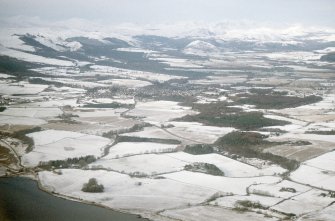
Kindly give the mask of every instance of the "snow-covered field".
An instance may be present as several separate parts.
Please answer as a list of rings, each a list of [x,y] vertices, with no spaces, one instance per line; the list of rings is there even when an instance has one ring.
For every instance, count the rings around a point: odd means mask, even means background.
[[[221,197],[212,202],[211,201],[211,205],[217,205],[223,207],[232,208],[236,208],[236,203],[238,203],[238,201],[248,201],[256,203],[260,203],[262,206],[266,207],[270,207],[278,203],[283,200],[282,198],[266,196],[257,195],[251,194],[252,195],[240,196],[236,195],[232,196],[227,196]]]
[[[145,87],[146,86],[152,85],[153,84],[147,81],[132,79],[113,79],[111,80],[107,80],[99,81],[99,83],[107,84],[110,85],[123,86],[131,88]]]
[[[311,212],[315,212],[321,210],[325,208],[333,202],[334,202],[334,199],[329,197],[324,197],[319,194],[323,193],[327,193],[326,192],[318,190],[310,190],[302,194],[289,199],[279,204],[272,207],[271,208],[278,211],[286,213],[290,213],[298,215],[301,215],[306,214]]]
[[[57,107],[29,107],[21,106],[19,107],[9,107],[2,112],[0,112],[0,125],[6,125],[4,124],[13,125],[40,125],[45,124],[47,123],[46,119],[52,119],[62,114],[63,112]]]
[[[21,106],[20,108],[16,107],[10,107],[8,108],[4,111],[0,113],[0,116],[22,117],[39,118],[49,118],[56,117],[62,114],[63,112],[57,107],[46,108],[40,107],[29,107]]]
[[[181,161],[168,156],[169,155],[155,154],[146,154],[144,155],[138,155],[115,159],[102,158],[91,164],[91,168],[104,168],[120,172],[123,172],[128,174],[132,174],[137,173],[145,175],[155,175],[160,174],[169,173],[182,170],[186,164],[186,162]]]
[[[286,180],[283,180],[283,181],[276,183],[267,184],[263,184],[252,186],[249,189],[251,193],[266,196],[279,198],[283,198],[283,199],[292,197],[298,195],[299,195],[307,191],[311,190],[311,187],[305,186],[307,185],[298,184],[294,182]],[[295,192],[285,191],[283,191],[283,188],[290,188],[295,190]]]
[[[21,60],[34,63],[38,63],[50,65],[63,66],[74,66],[74,65],[71,61],[65,60],[56,59],[52,58],[48,58],[32,54],[29,53],[16,50],[5,48],[2,46],[0,46],[0,54],[3,55],[15,58]]]
[[[139,118],[143,118],[144,121],[147,122],[154,124],[159,125],[175,118],[178,118],[184,116],[188,114],[195,114],[196,112],[191,110],[191,108],[189,107],[180,106],[177,102],[167,101],[150,101],[148,102],[139,102],[134,109],[128,112],[127,115],[132,116],[138,117]]]
[[[48,122],[42,119],[35,118],[29,117],[12,116],[0,115],[0,125],[32,125],[30,126],[46,124]]]
[[[235,178],[216,176],[212,176],[207,174],[184,171],[180,171],[182,172],[171,173],[163,175],[165,177],[172,180],[177,181],[188,184],[202,187],[226,193],[238,194],[245,195],[246,193],[246,188],[251,185],[266,183],[275,183],[280,181],[280,177],[270,176],[264,176],[248,178]]]
[[[134,155],[142,154],[157,153],[168,152],[175,151],[178,146],[178,145],[163,144],[159,143],[147,142],[120,142],[122,143],[118,143],[112,147],[109,151],[109,154],[103,158],[107,160],[110,159],[129,156]]]
[[[33,167],[37,166],[41,162],[46,162],[52,160],[66,160],[67,158],[71,158],[92,155],[98,157],[102,155],[105,146],[111,143],[111,140],[109,139],[97,136],[84,134],[73,132],[66,131],[48,130],[44,131],[28,134],[34,141],[34,149],[22,157],[22,164],[28,167]]]
[[[333,150],[334,146],[334,142],[327,142],[323,141],[311,140],[307,141],[311,144],[305,145],[298,145],[294,143],[302,140],[293,138],[289,140],[293,143],[278,145],[265,149],[265,152],[268,152],[291,159],[294,159],[300,161],[298,162],[302,162],[318,156],[321,154],[323,154]],[[288,139],[282,138],[280,138],[279,141],[288,141]],[[270,140],[276,140],[274,138]]]
[[[333,172],[335,172],[335,160],[334,162],[335,156],[335,151],[334,151],[327,153],[313,159],[309,160],[303,163],[305,164],[312,167],[318,168],[323,170],[327,170]]]
[[[168,122],[168,124],[170,124],[174,126],[175,127],[167,128],[166,130],[181,137],[185,138],[192,141],[193,140],[199,143],[210,143],[208,144],[215,142],[219,137],[223,136],[228,133],[233,131],[235,129],[231,127],[222,127],[206,126],[200,123],[194,122],[174,122]]]
[[[158,127],[144,127],[143,130],[136,132],[125,133],[120,136],[129,136],[146,138],[150,138],[167,139],[178,139],[178,138],[165,131]]]
[[[224,208],[217,207],[213,206],[196,206],[187,208],[172,210],[168,210],[161,213],[162,215],[179,220],[192,221],[206,220],[215,221],[232,221],[251,220],[256,221],[273,220],[277,220],[273,218],[267,218],[260,214],[247,212],[241,213]]]
[[[120,209],[125,211],[140,212],[153,212],[165,209],[174,208],[191,204],[197,204],[204,201],[216,192],[215,191],[200,187],[171,180],[163,179],[132,178],[127,175],[113,172],[109,172],[101,170],[94,171],[86,170],[64,169],[61,176],[51,172],[40,172],[38,176],[43,187],[61,194],[78,198],[97,203],[116,209]],[[96,178],[98,182],[104,185],[105,189],[104,193],[85,193],[81,191],[83,184],[87,182],[89,178]]]
[[[171,153],[165,154],[175,159],[192,164],[190,163],[200,162],[213,164],[218,167],[222,171],[223,171],[226,177],[250,177],[271,175],[283,173],[287,170],[275,165],[268,167],[264,169],[259,169],[255,167],[249,165],[218,154],[193,155],[183,152],[178,152],[176,153]]]
[[[298,219],[300,221],[320,220],[325,220],[330,221],[334,219],[335,215],[335,204],[333,204],[321,210],[314,212],[309,213],[306,215],[305,215]]]
[[[335,179],[335,170],[334,159],[335,153],[334,151],[324,154],[320,156],[310,160],[306,161],[295,171],[291,175],[291,179],[298,182],[307,184],[328,190],[335,191],[335,185],[334,187]],[[306,174],[310,174],[307,177]]]
[[[335,215],[334,198],[329,197],[335,189],[335,137],[312,132],[335,130],[335,102],[334,63],[319,60],[321,56],[334,51],[334,47],[329,47],[335,36],[332,29],[323,32],[301,31],[302,27],[295,27],[291,30],[277,30],[271,34],[269,29],[239,31],[220,23],[199,29],[199,24],[173,25],[163,32],[161,27],[147,27],[143,30],[136,26],[111,27],[102,31],[84,24],[89,31],[60,27],[56,29],[39,27],[20,27],[16,29],[0,29],[0,55],[9,56],[15,67],[31,63],[24,73],[4,69],[0,75],[0,122],[1,136],[8,136],[1,140],[13,146],[23,166],[31,168],[21,170],[35,173],[42,187],[54,193],[128,212],[135,213],[161,221],[282,220],[334,220]],[[219,138],[238,129],[231,127],[217,127],[195,122],[183,122],[175,120],[183,116],[196,114],[197,102],[208,106],[213,102],[227,102],[245,112],[260,111],[266,118],[289,121],[288,125],[263,128],[257,132],[268,135],[267,141],[283,142],[275,146],[265,147],[264,152],[299,161],[300,165],[296,170],[289,171],[274,163],[282,163],[281,159],[269,156],[268,160],[248,157],[225,152],[214,146],[215,153],[198,155],[193,155],[182,151],[188,144],[212,144]],[[249,93],[251,88],[270,90],[277,92],[288,92],[288,96],[322,95],[323,101],[294,108],[259,110],[253,105],[237,103],[241,93]],[[80,169],[68,168],[56,168],[47,172],[37,166],[42,162],[89,156],[96,156],[96,161]],[[185,165],[205,163],[214,165],[225,174],[218,176],[185,170]],[[40,125],[42,131],[25,134],[34,141],[33,150],[25,150],[28,145],[14,138],[17,131],[33,128]],[[96,178],[98,182],[104,185],[104,193],[88,193],[81,190],[90,178]],[[238,211],[237,203],[242,200],[260,204],[266,208],[251,208],[247,211]],[[148,142],[121,141],[125,137],[155,138]],[[185,99],[196,105],[181,106],[177,101]],[[42,47],[33,46],[23,40],[23,36],[34,41]],[[106,47],[105,53],[91,48],[95,44]],[[181,144],[170,144],[164,139],[177,140]],[[108,108],[113,103],[120,104],[122,108]],[[318,50],[309,50],[305,45],[309,43]],[[0,166],[0,176],[5,175],[5,170]],[[43,57],[52,49],[52,57]],[[274,51],[267,43],[279,48]],[[238,50],[238,46],[251,48]],[[295,45],[305,49],[293,49]],[[156,100],[150,100],[153,93]]]
[[[0,94],[12,95],[13,94],[37,94],[49,87],[46,85],[33,84],[29,84],[25,82],[16,82],[10,83],[6,82],[8,83],[0,83]]]
[[[177,58],[169,57],[159,57],[159,54],[157,57],[155,56],[150,55],[149,59],[152,60],[156,60],[164,64],[168,64],[171,68],[172,67],[178,68],[176,67],[183,68],[202,68],[203,66],[197,64],[191,60]]]
[[[137,71],[122,69],[109,66],[106,66],[94,65],[90,67],[95,71],[93,72],[104,75],[114,76],[118,77],[121,75],[122,77],[126,77],[131,79],[135,78],[141,79],[145,79],[149,81],[153,81],[164,82],[173,79],[182,79],[183,77],[162,74],[149,72]]]
[[[288,108],[280,110],[273,110],[273,112],[277,112],[281,114],[285,114],[291,117],[296,119],[313,123],[318,122],[335,121],[335,115],[333,111],[335,107],[335,96],[334,92],[330,92],[332,93],[326,94],[323,96],[323,100],[319,102],[307,105],[300,106],[295,108]]]
[[[221,84],[223,85],[228,84],[241,83],[246,81],[247,80],[246,76],[210,76],[205,79],[195,80],[191,80],[190,83],[195,84],[202,84],[206,85],[217,84]]]
[[[89,103],[106,103],[104,104],[112,103],[129,104],[135,104],[135,102],[133,98],[126,98],[115,97],[111,98],[97,98],[93,99],[85,100],[82,102]]]

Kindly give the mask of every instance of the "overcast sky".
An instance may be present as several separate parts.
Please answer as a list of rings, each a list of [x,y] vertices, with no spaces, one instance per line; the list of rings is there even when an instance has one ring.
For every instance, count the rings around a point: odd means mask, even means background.
[[[281,23],[297,23],[305,25],[335,27],[335,0],[0,0],[0,18],[4,18],[16,16],[36,16],[42,19],[51,21],[64,20],[72,18],[80,18],[98,21],[102,21],[109,24],[123,23],[127,22],[144,24],[153,23],[161,23],[183,21],[193,21],[218,22],[228,20],[249,20],[258,22]]]

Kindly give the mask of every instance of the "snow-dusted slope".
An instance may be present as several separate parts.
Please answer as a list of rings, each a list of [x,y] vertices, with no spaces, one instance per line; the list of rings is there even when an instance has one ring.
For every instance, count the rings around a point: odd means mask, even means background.
[[[219,49],[215,46],[212,44],[205,41],[197,40],[195,40],[189,44],[184,48],[183,52],[187,54],[201,55],[205,55],[219,52]]]

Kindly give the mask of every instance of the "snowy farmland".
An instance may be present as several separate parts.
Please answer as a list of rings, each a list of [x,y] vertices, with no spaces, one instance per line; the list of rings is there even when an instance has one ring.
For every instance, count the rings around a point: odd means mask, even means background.
[[[141,118],[146,122],[153,123],[151,124],[159,125],[175,118],[178,118],[184,116],[188,114],[193,114],[197,113],[195,112],[188,107],[179,106],[177,102],[165,101],[151,101],[149,102],[142,102],[137,104],[135,108],[127,113],[127,115],[136,117]]]
[[[147,176],[168,173],[184,170],[183,169],[186,163],[181,161],[165,155],[157,154],[146,154],[144,155],[138,155],[132,156],[116,159],[108,159],[102,158],[92,164],[91,163],[92,168],[104,168],[124,173],[131,174],[137,174]]]
[[[122,143],[118,143],[111,148],[110,149],[108,155],[105,156],[104,159],[110,159],[129,156],[134,155],[144,154],[155,153],[159,153],[175,151],[178,146],[178,145],[163,144],[159,143],[147,142],[120,142]]]
[[[335,179],[335,171],[334,160],[335,152],[334,151],[325,154],[310,160],[306,161],[301,165],[299,169],[293,172],[291,176],[292,180],[302,183],[304,183],[324,189],[335,191],[335,185],[334,187]],[[306,177],[306,173],[310,174]]]
[[[92,155],[98,157],[102,155],[105,146],[112,142],[108,139],[101,137],[72,132],[64,131],[48,130],[44,130],[46,131],[37,132],[27,135],[34,140],[35,147],[34,150],[23,156],[22,161],[23,165],[29,167],[33,167],[37,166],[41,162],[46,162],[52,160],[65,160],[71,158]]]
[[[280,178],[272,176],[264,176],[248,178],[234,178],[226,177],[212,176],[207,174],[190,172],[186,171],[180,171],[182,172],[171,173],[163,176],[169,179],[185,183],[192,185],[201,186],[209,189],[218,191],[226,193],[239,194],[243,195],[246,194],[246,188],[251,185],[259,184],[264,183],[275,183],[281,180]]]
[[[157,27],[137,28],[125,26],[98,31],[99,27],[85,24],[90,31],[73,29],[64,31],[61,26],[53,31],[51,27],[35,29],[25,28],[16,33],[12,30],[0,30],[0,176],[26,176],[36,179],[43,190],[62,197],[139,215],[154,221],[184,221],[299,220],[314,220],[333,221],[335,216],[335,150],[335,98],[334,63],[320,59],[334,50],[332,31],[323,32],[301,31],[302,27],[277,31],[273,37],[266,28],[260,37],[251,31],[242,34],[221,24],[197,30],[198,24],[179,26],[177,33],[173,25],[163,32]],[[84,187],[93,178],[104,187],[102,192],[86,192]]]
[[[57,193],[98,203],[109,207],[126,211],[130,211],[134,210],[143,213],[157,211],[168,208],[173,208],[187,205],[188,203],[195,204],[199,203],[210,197],[215,191],[191,185],[185,184],[171,180],[138,178],[131,178],[127,175],[114,172],[101,171],[88,171],[69,169],[62,170],[62,175],[57,175],[50,172],[43,172],[39,173],[39,178],[43,187],[54,191]],[[82,186],[90,177],[94,177],[105,186],[105,192],[96,194],[85,193],[81,191]]]
[[[223,171],[226,177],[252,177],[268,175],[272,175],[284,173],[286,170],[277,166],[273,166],[263,169],[259,169],[253,166],[243,163],[221,155],[216,154],[194,155],[182,152],[175,153],[171,153],[165,154],[171,157],[178,160],[189,163],[194,163],[199,162],[212,164],[218,167],[222,171]]]

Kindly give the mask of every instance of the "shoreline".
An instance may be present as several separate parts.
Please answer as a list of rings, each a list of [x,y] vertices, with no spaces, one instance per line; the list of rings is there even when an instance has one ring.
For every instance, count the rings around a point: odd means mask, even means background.
[[[106,209],[112,210],[112,211],[121,213],[126,214],[134,215],[139,216],[138,218],[144,219],[148,221],[153,221],[146,218],[142,217],[142,214],[138,214],[124,211],[113,208],[108,207],[104,205],[90,201],[85,200],[76,198],[74,197],[68,196],[58,193],[53,192],[48,190],[42,186],[40,179],[35,177],[34,181],[36,181],[38,189],[53,196],[57,197],[61,199],[73,201],[83,203],[88,205],[97,206]]]
[[[15,164],[18,169],[17,171],[4,165],[0,165],[0,172],[4,172],[0,174],[0,179],[3,178],[13,178],[17,177],[29,179],[36,182],[37,186],[38,189],[48,194],[61,199],[66,200],[82,203],[88,205],[95,206],[106,209],[116,212],[124,214],[134,215],[138,217],[138,219],[144,219],[142,220],[153,221],[149,219],[142,216],[145,214],[139,213],[133,213],[132,211],[128,211],[120,210],[103,205],[95,202],[89,201],[82,199],[69,196],[54,192],[54,190],[48,190],[48,188],[43,187],[42,183],[38,176],[38,172],[35,171],[34,168],[28,168],[22,165],[21,161],[21,157],[16,152],[9,144],[7,144],[9,148],[8,149],[13,152],[14,152],[14,156],[16,157],[17,161]],[[19,171],[22,170],[22,172]]]
[[[22,178],[29,179],[36,182],[38,190],[39,190],[57,198],[76,202],[81,203],[88,205],[95,206],[106,209],[116,212],[124,214],[133,215],[137,216],[138,219],[141,219],[149,221],[154,221],[150,219],[143,216],[145,215],[141,213],[135,213],[131,211],[126,211],[113,208],[94,202],[74,197],[69,196],[54,192],[53,190],[49,190],[48,188],[43,187],[42,183],[38,176],[38,174],[32,169],[34,168],[28,168],[24,167],[21,163],[21,159],[19,157],[18,160],[17,164],[19,165],[20,169],[28,169],[28,171],[26,172],[20,172],[16,174],[9,170],[4,166],[3,165],[4,170],[4,174],[0,174],[0,180],[3,178],[13,178],[17,177]]]
[[[92,206],[100,207],[101,208],[110,210],[114,212],[131,215],[137,216],[138,219],[141,219],[149,221],[154,221],[142,216],[145,214],[137,213],[133,213],[130,211],[119,210],[114,208],[109,207],[101,204],[90,201],[85,200],[69,196],[58,193],[51,191],[46,188],[44,188],[40,180],[36,174],[23,174],[21,175],[8,175],[0,176],[0,181],[1,179],[10,178],[23,178],[31,180],[36,182],[36,183],[38,190],[60,199],[76,202],[81,203]]]

